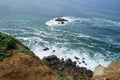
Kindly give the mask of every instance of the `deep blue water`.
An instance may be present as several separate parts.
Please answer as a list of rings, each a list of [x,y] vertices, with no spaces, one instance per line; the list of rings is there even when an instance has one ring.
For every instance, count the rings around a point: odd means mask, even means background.
[[[31,49],[35,54],[41,58],[48,55],[56,55],[61,58],[63,57],[66,58],[70,58],[74,60],[75,55],[76,56],[80,58],[80,59],[85,58],[85,60],[88,65],[81,64],[80,66],[85,66],[90,69],[94,70],[95,66],[99,64],[105,65],[105,66],[109,64],[110,62],[120,60],[120,0],[89,0],[51,0],[34,0],[36,1],[28,0],[0,0],[0,31],[3,32],[10,34],[14,36]],[[58,17],[62,17],[67,19],[71,21],[69,22],[64,25],[58,25],[57,26],[53,19]],[[49,47],[51,49],[47,51],[42,51],[45,47]],[[53,53],[52,50],[56,50]]]

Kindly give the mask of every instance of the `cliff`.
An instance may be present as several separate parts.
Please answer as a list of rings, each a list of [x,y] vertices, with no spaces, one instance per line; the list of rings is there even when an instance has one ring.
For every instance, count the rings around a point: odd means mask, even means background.
[[[95,69],[94,74],[91,80],[120,80],[120,61],[116,62],[114,62],[112,63],[106,67],[102,66],[103,65],[98,65]]]
[[[1,59],[0,64],[0,80],[56,80],[58,76],[56,73],[55,73],[44,63],[36,56],[35,56],[33,52],[31,51],[17,40],[11,36],[1,33],[0,34],[0,61]]]

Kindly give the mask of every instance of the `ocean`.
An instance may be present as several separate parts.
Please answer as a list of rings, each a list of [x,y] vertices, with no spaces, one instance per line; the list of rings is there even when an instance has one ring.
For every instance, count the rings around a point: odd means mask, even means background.
[[[77,66],[85,67],[91,70],[94,70],[97,65],[100,64],[106,66],[110,63],[116,61],[120,60],[120,0],[67,0],[34,0],[36,1],[28,0],[0,0],[0,32],[3,32],[14,36],[19,40],[25,45],[29,47],[38,57],[42,59],[46,56],[52,55],[56,55],[60,58],[66,58],[64,59],[70,58],[74,61],[76,61],[75,57],[77,57],[81,60],[77,61]],[[59,24],[55,22],[56,18],[60,17],[68,20],[69,21],[64,24]],[[46,48],[47,46],[50,50],[45,51],[42,49]],[[86,64],[82,63],[83,59],[84,59]]]

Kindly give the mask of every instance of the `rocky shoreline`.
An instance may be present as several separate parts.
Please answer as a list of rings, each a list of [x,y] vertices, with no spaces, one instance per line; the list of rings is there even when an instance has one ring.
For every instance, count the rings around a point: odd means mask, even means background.
[[[54,70],[60,71],[63,72],[64,75],[71,75],[75,76],[79,79],[84,78],[88,80],[89,79],[93,76],[93,72],[92,71],[87,69],[88,68],[82,67],[77,66],[76,62],[77,63],[76,61],[71,61],[73,60],[69,59],[64,60],[64,58],[60,59],[55,55],[50,55],[52,56],[44,57],[43,61],[45,61],[48,66],[49,66]]]

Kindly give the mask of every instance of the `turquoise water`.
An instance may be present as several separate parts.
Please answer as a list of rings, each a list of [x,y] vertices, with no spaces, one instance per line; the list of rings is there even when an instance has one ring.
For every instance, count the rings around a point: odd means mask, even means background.
[[[110,62],[120,60],[120,8],[119,10],[120,4],[119,6],[120,1],[118,0],[114,1],[110,0],[100,0],[102,1],[94,0],[91,1],[87,0],[68,0],[59,0],[61,1],[56,0],[52,0],[52,3],[50,0],[46,1],[40,0],[33,1],[29,0],[19,0],[15,1],[11,0],[1,0],[0,3],[0,31],[9,34],[13,35],[32,50],[35,54],[41,58],[45,56],[52,55],[56,55],[60,58],[70,58],[75,61],[75,56],[79,57],[81,62],[84,57],[87,64],[88,65],[81,64],[77,64],[80,66],[84,66],[92,70],[99,64],[105,65],[105,66],[109,64]],[[58,17],[62,17],[69,20],[70,21],[64,24],[65,25],[60,25],[55,22],[53,20]],[[45,47],[49,47],[51,49],[47,51],[42,51]],[[55,52],[52,51],[55,50]]]

